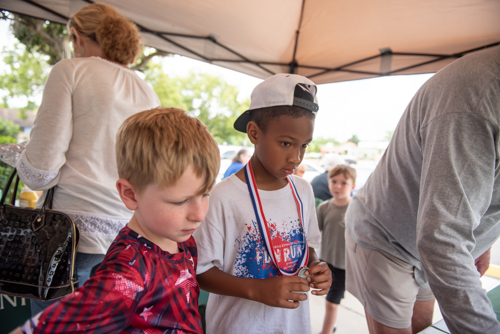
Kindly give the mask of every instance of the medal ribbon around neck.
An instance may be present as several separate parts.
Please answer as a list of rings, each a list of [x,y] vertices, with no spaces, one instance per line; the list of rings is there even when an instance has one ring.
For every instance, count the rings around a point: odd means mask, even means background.
[[[290,176],[287,176],[288,182],[292,191],[293,196],[296,203],[300,222],[301,223],[303,239],[304,241],[305,249],[302,253],[302,257],[298,260],[299,265],[295,271],[287,271],[281,268],[280,267],[276,258],[271,238],[271,234],[266,220],[257,187],[252,167],[250,160],[245,167],[245,177],[255,213],[260,233],[263,238],[265,246],[275,265],[283,276],[295,276],[301,268],[307,265],[309,256],[309,252],[305,235],[305,231],[303,213],[303,205],[296,189],[295,185]]]

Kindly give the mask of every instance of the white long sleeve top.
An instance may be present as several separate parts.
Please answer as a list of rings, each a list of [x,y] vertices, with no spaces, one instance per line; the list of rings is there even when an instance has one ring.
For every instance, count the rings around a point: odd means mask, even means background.
[[[153,90],[132,70],[97,57],[66,59],[59,62],[54,66],[45,84],[42,102],[37,114],[29,141],[17,164],[18,173],[22,181],[30,188],[36,190],[47,190],[57,185],[54,196],[53,209],[65,212],[72,217],[80,232],[79,252],[87,253],[104,254],[120,230],[128,221],[132,214],[121,201],[115,186],[118,176],[115,155],[115,136],[119,127],[126,118],[137,112],[158,106],[160,102]]]

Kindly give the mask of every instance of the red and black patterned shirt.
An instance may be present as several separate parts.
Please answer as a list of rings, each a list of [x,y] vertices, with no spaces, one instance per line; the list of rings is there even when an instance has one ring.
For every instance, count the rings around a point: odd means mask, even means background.
[[[93,277],[74,292],[25,323],[22,327],[23,333],[170,333],[202,333],[201,318],[198,311],[199,286],[196,281],[197,249],[193,237],[183,243],[179,243],[179,253],[171,254],[162,250],[156,245],[125,226],[110,247],[105,258]]]

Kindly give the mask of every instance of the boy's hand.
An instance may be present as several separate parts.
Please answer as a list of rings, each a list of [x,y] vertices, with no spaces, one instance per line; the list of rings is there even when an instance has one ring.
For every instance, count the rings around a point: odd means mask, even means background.
[[[328,292],[332,282],[331,272],[328,266],[325,262],[313,262],[309,264],[309,270],[305,272],[307,276],[307,281],[310,282],[310,287],[316,289],[320,290],[313,290],[311,293],[315,295],[326,295]]]
[[[259,286],[254,299],[269,306],[284,308],[294,309],[299,306],[299,302],[307,300],[307,294],[304,292],[308,292],[310,288],[306,279],[295,276],[279,276],[260,280],[256,280]]]
[[[488,250],[475,260],[475,265],[477,269],[477,270],[480,274],[480,276],[484,276],[483,275],[489,267],[490,265],[490,256],[491,248]]]

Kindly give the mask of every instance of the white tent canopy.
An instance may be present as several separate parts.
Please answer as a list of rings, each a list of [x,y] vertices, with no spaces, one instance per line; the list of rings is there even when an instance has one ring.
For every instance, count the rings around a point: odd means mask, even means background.
[[[500,1],[496,0],[253,0],[106,0],[99,1],[80,0],[0,0],[0,9],[66,24],[68,17],[82,6],[94,2],[101,2],[113,5],[140,27],[146,45],[162,50],[215,64],[260,78],[281,72],[297,73],[309,77],[318,84],[391,75],[435,72],[464,54],[486,47],[500,44]]]

